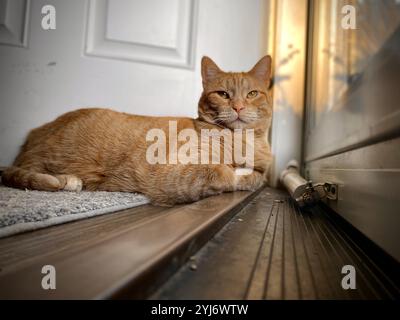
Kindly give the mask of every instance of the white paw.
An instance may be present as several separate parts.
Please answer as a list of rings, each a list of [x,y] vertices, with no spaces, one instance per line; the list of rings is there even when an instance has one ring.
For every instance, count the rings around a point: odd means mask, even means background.
[[[235,168],[235,176],[238,176],[249,175],[253,173],[253,169],[251,168]]]
[[[235,168],[234,175],[234,185],[237,190],[241,190],[242,189],[241,182],[243,178],[243,176],[249,175],[253,173],[253,169],[251,168]]]
[[[67,178],[67,182],[63,190],[68,191],[74,191],[78,192],[82,190],[82,180],[76,177],[72,176],[68,176]]]

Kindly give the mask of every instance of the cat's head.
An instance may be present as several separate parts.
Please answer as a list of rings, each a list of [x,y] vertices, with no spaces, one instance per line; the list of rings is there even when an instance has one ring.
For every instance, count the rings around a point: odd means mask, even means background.
[[[268,124],[272,114],[272,109],[270,95],[268,91],[271,75],[271,56],[264,56],[249,72],[234,73],[236,72],[223,72],[209,57],[203,57],[201,66],[203,85],[203,92],[199,102],[199,118],[209,123],[211,123],[231,129],[242,129],[264,127]]]

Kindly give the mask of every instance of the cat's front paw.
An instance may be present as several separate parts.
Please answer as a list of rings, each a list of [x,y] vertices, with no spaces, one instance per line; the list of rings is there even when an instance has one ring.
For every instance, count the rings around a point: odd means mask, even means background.
[[[81,179],[75,176],[69,176],[67,179],[67,183],[64,188],[64,190],[69,191],[81,192],[83,184]]]
[[[83,184],[82,180],[79,178],[73,175],[58,175],[57,177],[64,187],[61,189],[65,191],[70,191],[79,192],[82,190]]]
[[[254,191],[258,189],[264,185],[265,181],[265,176],[260,173],[256,171],[253,171],[252,173],[244,175],[242,174],[236,175],[236,168],[235,173],[235,188],[236,190],[247,191]]]

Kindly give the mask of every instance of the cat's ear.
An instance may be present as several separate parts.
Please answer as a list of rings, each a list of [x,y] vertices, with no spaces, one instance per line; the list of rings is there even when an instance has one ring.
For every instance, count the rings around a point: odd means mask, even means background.
[[[214,79],[222,72],[212,59],[206,56],[204,56],[201,61],[201,71],[203,83],[203,86]]]
[[[251,75],[264,82],[269,83],[271,79],[271,74],[272,60],[271,56],[267,55],[260,59],[257,63],[249,72]]]

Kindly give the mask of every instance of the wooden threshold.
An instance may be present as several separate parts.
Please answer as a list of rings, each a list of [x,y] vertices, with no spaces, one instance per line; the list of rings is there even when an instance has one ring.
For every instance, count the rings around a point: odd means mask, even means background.
[[[147,205],[97,217],[73,222],[6,238],[0,240],[0,299],[96,299],[119,298],[146,298],[181,266],[228,221],[252,199],[259,193],[235,192],[207,198],[195,203],[171,208],[164,208]],[[41,272],[43,265],[53,265],[56,270],[56,290],[44,290],[40,284],[44,276]]]
[[[324,205],[319,204],[311,208],[300,210],[286,192],[266,187],[250,202],[205,245],[163,285],[152,295],[151,299],[220,300],[240,300],[285,299],[292,300],[337,299],[400,300],[400,284],[399,263],[389,256],[337,214]],[[342,286],[342,281],[346,275],[342,273],[343,266],[353,266],[355,271],[355,288],[345,290]]]

